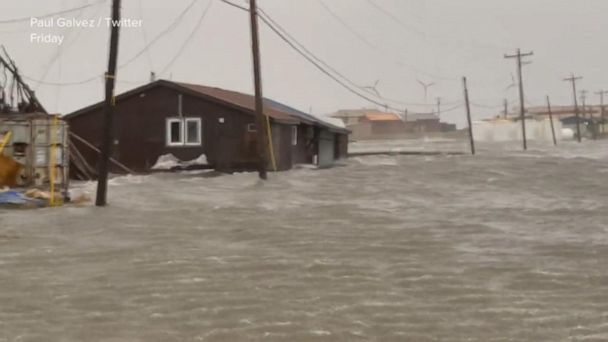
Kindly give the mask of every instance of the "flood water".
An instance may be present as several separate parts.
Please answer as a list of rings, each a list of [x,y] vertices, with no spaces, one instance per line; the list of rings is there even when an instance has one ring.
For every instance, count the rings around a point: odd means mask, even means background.
[[[65,208],[34,211],[0,211],[0,341],[608,341],[608,142],[587,142],[583,144],[563,143],[561,147],[537,146],[523,154],[516,146],[482,146],[480,156],[374,156],[349,159],[346,166],[327,170],[300,169],[271,176],[271,181],[262,185],[252,173],[210,178],[195,174],[120,177],[110,181],[110,208]],[[79,191],[92,191],[93,184],[78,184]]]

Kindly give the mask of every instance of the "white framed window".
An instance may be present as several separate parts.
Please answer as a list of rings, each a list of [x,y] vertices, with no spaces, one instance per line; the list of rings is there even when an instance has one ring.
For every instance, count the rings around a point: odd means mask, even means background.
[[[298,144],[298,126],[292,126],[292,145],[295,146]]]
[[[185,141],[185,145],[192,146],[198,146],[202,145],[202,122],[201,118],[184,118],[185,125],[184,130]]]
[[[166,119],[166,142],[167,146],[198,146],[202,145],[202,122],[201,118],[180,118],[176,117]]]
[[[166,140],[167,146],[181,146],[184,144],[183,133],[183,126],[182,122],[183,122],[181,118],[169,118],[166,122]]]
[[[254,123],[249,123],[247,126],[247,132],[257,132],[256,124]]]

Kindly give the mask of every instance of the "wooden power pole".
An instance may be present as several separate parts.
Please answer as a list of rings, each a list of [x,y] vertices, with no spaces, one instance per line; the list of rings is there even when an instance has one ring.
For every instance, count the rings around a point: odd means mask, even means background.
[[[553,116],[552,111],[551,104],[549,96],[546,97],[547,103],[548,111],[550,122],[551,129],[554,146],[557,146],[557,141],[555,131]]]
[[[580,91],[580,96],[582,107],[582,117],[585,118],[587,117],[587,113],[586,102],[588,91],[583,89],[583,90]]]
[[[113,138],[113,115],[115,103],[114,92],[117,64],[119,40],[119,32],[120,10],[121,0],[113,0],[112,9],[112,18],[108,70],[105,76],[105,104],[102,137],[102,141],[100,161],[98,169],[98,184],[96,196],[96,206],[104,206],[107,204],[107,188],[109,159],[112,152]]]
[[[526,133],[525,114],[525,110],[523,82],[522,62],[522,58],[525,57],[533,56],[533,52],[526,53],[522,54],[520,49],[518,49],[517,54],[513,55],[504,55],[505,59],[509,59],[516,58],[518,75],[519,86],[520,106],[520,118],[522,126],[523,144],[523,149],[527,151],[527,138]]]
[[[264,113],[264,109],[262,87],[261,66],[260,55],[259,38],[258,17],[256,0],[250,0],[250,17],[251,25],[252,47],[253,61],[255,96],[255,105],[257,129],[257,142],[259,158],[259,167],[258,171],[260,179],[265,180],[268,178],[266,169],[268,162],[268,144],[271,143],[268,138],[268,124],[267,119]]]
[[[576,81],[581,80],[582,80],[582,77],[578,77],[573,74],[572,74],[570,78],[567,78],[563,80],[566,81],[571,82],[572,86],[573,93],[574,107],[576,119],[577,139],[579,143],[582,141],[580,126],[580,114],[578,105],[577,94],[576,85]]]
[[[468,128],[470,143],[471,150],[472,156],[476,154],[474,138],[473,133],[471,114],[470,108],[469,95],[467,83],[467,78],[463,76],[463,81],[464,91],[465,101],[467,116]]]

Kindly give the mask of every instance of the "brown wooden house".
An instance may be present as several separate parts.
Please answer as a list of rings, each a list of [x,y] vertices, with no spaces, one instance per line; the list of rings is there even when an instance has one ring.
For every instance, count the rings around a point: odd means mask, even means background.
[[[210,167],[222,171],[252,170],[256,168],[257,150],[254,97],[250,95],[206,86],[159,80],[137,88],[117,96],[115,109],[113,158],[138,173],[150,172],[160,156],[170,154],[184,161],[196,159],[204,153]],[[311,164],[315,162],[322,167],[330,166],[334,160],[347,157],[348,130],[338,127],[274,101],[265,100],[265,113],[270,119],[274,152],[278,170],[287,170],[298,164]],[[103,103],[101,102],[64,116],[72,132],[95,146],[101,146],[103,118]],[[74,144],[88,164],[95,168],[99,159],[98,153],[74,138]],[[122,173],[117,167],[111,172]]]

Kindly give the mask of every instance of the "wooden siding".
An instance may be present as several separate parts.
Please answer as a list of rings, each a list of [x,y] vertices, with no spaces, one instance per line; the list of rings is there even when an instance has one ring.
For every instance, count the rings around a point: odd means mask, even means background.
[[[160,85],[143,89],[118,101],[115,108],[114,127],[114,146],[113,157],[137,173],[148,173],[161,155],[171,154],[183,161],[192,160],[205,153],[210,166],[220,171],[257,170],[257,133],[248,131],[248,125],[255,123],[255,117],[250,111],[208,99],[195,96],[167,86]],[[298,145],[292,145],[292,124],[273,121],[271,125],[273,135],[272,139],[278,171],[290,170],[295,164],[312,163],[314,155],[318,153],[319,140],[319,132],[325,129],[303,123],[296,126],[298,130]],[[166,146],[166,125],[169,118],[179,117],[179,95],[182,95],[182,114],[184,118],[200,118],[202,125],[202,146]],[[101,128],[103,124],[103,106],[93,106],[74,115],[68,115],[66,119],[70,125],[71,131],[99,148],[101,144]],[[99,154],[74,139],[75,144],[89,164],[96,168]],[[125,172],[112,165],[111,172],[116,173]],[[348,138],[347,134],[339,134],[347,144]]]
[[[225,171],[256,168],[257,156],[257,138],[255,133],[247,131],[247,126],[254,122],[254,117],[250,114],[187,95],[182,95],[182,112],[184,117],[200,118],[202,123],[202,146],[166,146],[166,119],[178,116],[178,91],[162,87],[157,87],[117,103],[114,120],[115,143],[113,156],[127,166],[137,172],[146,173],[155,164],[159,156],[170,153],[182,160],[192,160],[205,153],[210,164],[216,169]],[[101,143],[101,128],[103,120],[103,109],[99,108],[67,119],[73,132],[99,147]],[[78,148],[92,166],[97,167],[98,154],[80,143],[76,142]],[[289,168],[291,164],[290,160],[283,160],[292,157],[286,154],[279,154],[281,169]],[[278,132],[289,131],[290,125],[275,124]],[[113,168],[112,172],[121,173],[120,169]],[[222,117],[223,123],[219,122]]]

